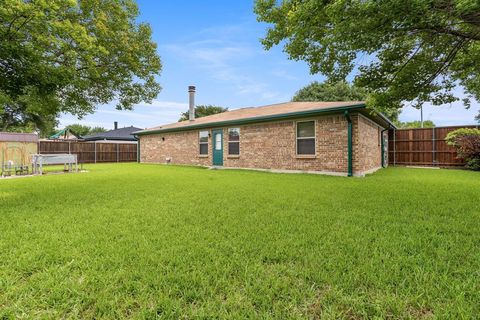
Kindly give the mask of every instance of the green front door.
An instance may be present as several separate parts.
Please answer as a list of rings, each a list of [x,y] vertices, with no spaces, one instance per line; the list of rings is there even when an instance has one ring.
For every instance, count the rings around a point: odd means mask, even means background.
[[[221,129],[215,129],[217,130],[212,130],[213,142],[213,165],[218,166],[222,166],[223,164],[223,130]]]

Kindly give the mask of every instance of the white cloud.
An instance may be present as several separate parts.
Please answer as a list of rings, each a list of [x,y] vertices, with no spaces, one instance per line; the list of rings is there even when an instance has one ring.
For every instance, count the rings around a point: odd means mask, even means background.
[[[113,122],[118,121],[120,127],[133,125],[140,128],[152,127],[161,124],[175,122],[179,119],[181,113],[188,109],[188,104],[174,101],[167,101],[155,100],[150,104],[143,103],[134,106],[134,110],[116,110],[113,103],[108,105],[100,106],[95,114],[89,115],[80,120],[74,116],[66,114],[61,115],[60,120],[60,127],[64,127],[70,124],[79,123],[90,126],[100,126],[108,129],[113,127]]]
[[[255,59],[264,54],[264,50],[259,49],[259,43],[252,44],[251,39],[247,37],[243,41],[237,37],[240,31],[244,37],[248,33],[243,26],[225,26],[205,29],[200,31],[196,34],[192,35],[192,39],[185,39],[179,42],[173,43],[161,47],[171,53],[185,65],[189,66],[190,69],[197,69],[208,74],[208,76],[219,81],[226,82],[222,84],[228,86],[233,89],[234,94],[241,96],[256,94],[260,100],[277,100],[284,95],[277,91],[270,88],[270,84],[264,82],[250,72],[241,67],[245,65],[251,66],[258,62]],[[278,73],[285,78],[289,75]]]

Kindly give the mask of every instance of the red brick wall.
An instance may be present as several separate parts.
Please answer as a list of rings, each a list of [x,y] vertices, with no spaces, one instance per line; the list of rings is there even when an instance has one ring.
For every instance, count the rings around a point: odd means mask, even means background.
[[[317,140],[315,156],[296,156],[296,136],[295,132],[296,122],[292,120],[279,122],[240,126],[241,133],[240,138],[240,157],[234,158],[227,156],[224,162],[224,166],[231,167],[254,168],[288,170],[321,171],[334,172],[345,172],[347,164],[347,138],[346,121],[343,116],[329,116],[304,119],[298,121],[311,120],[316,120],[316,136]],[[225,138],[225,151],[228,143]]]
[[[354,172],[368,172],[377,169],[381,167],[381,131],[383,128],[371,120],[360,114],[355,115],[354,136]]]
[[[230,167],[287,170],[317,171],[346,174],[348,167],[348,150],[347,121],[343,115],[330,115],[301,119],[236,126],[240,128],[240,156],[228,156],[228,127],[224,127],[224,167]],[[190,131],[140,136],[140,152],[141,162],[160,163],[166,163],[166,158],[171,158],[171,163],[208,166],[212,164],[212,139],[209,137],[209,149],[207,157],[199,156],[198,135],[199,129]],[[375,154],[369,153],[372,146],[373,130],[367,119],[359,115],[352,115],[354,126],[353,134],[354,150],[354,174],[359,174],[374,167],[381,158],[378,154],[378,160],[365,158],[375,157],[380,147],[375,144]],[[296,121],[316,120],[316,154],[312,156],[296,156]],[[367,137],[362,136],[365,129],[367,133]]]
[[[198,132],[196,129],[191,131],[175,132],[171,133],[140,136],[140,162],[145,163],[167,163],[167,158],[171,158],[170,162],[176,164],[199,165],[207,166],[212,164],[211,155],[211,140],[209,137],[209,154],[206,156],[199,156]]]

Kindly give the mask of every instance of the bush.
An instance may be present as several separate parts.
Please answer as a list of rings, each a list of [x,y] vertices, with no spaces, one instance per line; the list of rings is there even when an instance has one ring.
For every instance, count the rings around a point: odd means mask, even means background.
[[[463,128],[451,132],[447,135],[446,140],[448,144],[455,147],[459,158],[464,159],[467,163],[467,167],[474,170],[480,170],[480,129]]]

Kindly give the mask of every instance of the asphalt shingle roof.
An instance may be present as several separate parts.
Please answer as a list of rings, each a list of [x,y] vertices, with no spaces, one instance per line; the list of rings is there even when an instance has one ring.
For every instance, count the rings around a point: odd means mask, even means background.
[[[126,127],[108,131],[106,132],[89,135],[84,137],[85,141],[104,140],[125,140],[134,141],[136,140],[132,133],[143,129],[131,126],[130,127]]]
[[[146,129],[139,132],[141,135],[151,131],[160,131],[173,129],[178,130],[187,129],[195,126],[220,123],[234,121],[267,117],[271,117],[291,114],[299,112],[317,111],[326,111],[330,109],[340,109],[348,107],[352,107],[365,108],[365,102],[361,101],[342,101],[338,102],[289,102],[258,107],[250,107],[238,109],[204,117],[198,118],[193,121],[188,120],[159,126]]]

